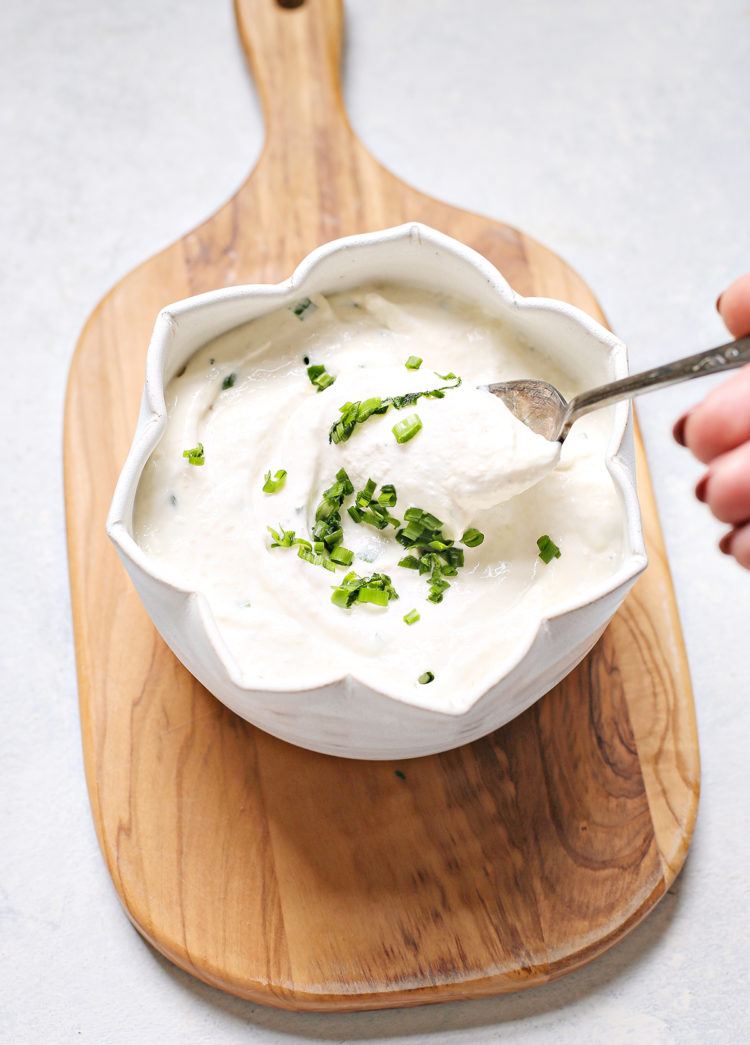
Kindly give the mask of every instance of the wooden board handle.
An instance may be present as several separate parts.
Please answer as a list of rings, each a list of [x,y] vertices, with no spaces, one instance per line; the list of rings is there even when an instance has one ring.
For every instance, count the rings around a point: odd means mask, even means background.
[[[282,156],[293,165],[320,156],[320,149],[332,149],[340,135],[351,135],[343,104],[339,75],[343,34],[342,0],[235,0],[235,11],[240,38],[258,88],[266,121],[266,148],[261,162]]]

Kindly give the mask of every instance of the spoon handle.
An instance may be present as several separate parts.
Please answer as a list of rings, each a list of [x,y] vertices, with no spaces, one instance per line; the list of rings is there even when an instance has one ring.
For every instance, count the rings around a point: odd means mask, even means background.
[[[680,360],[644,371],[582,393],[571,399],[567,407],[561,438],[566,436],[571,425],[580,416],[594,409],[632,397],[652,389],[663,387],[706,375],[738,367],[750,361],[750,335],[707,351],[703,351]]]

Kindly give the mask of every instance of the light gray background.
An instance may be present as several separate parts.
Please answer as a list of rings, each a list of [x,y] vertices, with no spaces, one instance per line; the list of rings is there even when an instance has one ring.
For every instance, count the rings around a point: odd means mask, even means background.
[[[6,0],[0,11],[0,175],[2,398],[0,689],[3,711],[0,735],[0,1041],[11,1043],[331,1042],[530,1043],[737,1043],[750,1040],[748,1004],[750,819],[750,633],[750,577],[715,550],[721,528],[691,496],[702,469],[670,441],[671,422],[701,394],[695,384],[641,399],[640,415],[683,624],[696,696],[702,755],[702,801],[690,859],[674,887],[643,925],[596,963],[545,988],[479,1002],[337,1017],[289,1014],[232,999],[173,968],[141,941],[122,911],[96,846],[82,770],[64,538],[61,463],[62,407],[67,371],[78,334],[94,304],[124,273],[204,219],[240,185],[260,151],[263,131],[259,105],[238,44],[229,0]],[[350,118],[365,144],[394,172],[430,194],[521,227],[566,258],[592,286],[638,369],[708,346],[725,337],[713,301],[729,280],[750,268],[749,5],[747,0],[577,0],[528,0],[524,3],[441,0],[345,0],[348,30],[343,77]]]

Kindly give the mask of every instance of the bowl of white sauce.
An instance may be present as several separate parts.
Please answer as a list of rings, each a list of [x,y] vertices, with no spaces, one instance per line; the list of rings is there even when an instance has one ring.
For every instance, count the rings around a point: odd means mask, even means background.
[[[549,380],[567,396],[626,374],[626,348],[609,331],[572,306],[553,300],[519,297],[485,258],[433,229],[415,224],[335,241],[314,251],[284,283],[225,288],[168,306],[158,316],[149,348],[140,420],[111,505],[106,528],[152,620],[177,657],[214,696],[247,721],[289,742],[324,753],[366,759],[404,758],[434,753],[480,738],[518,715],[562,679],[593,646],[646,563],[635,483],[629,407],[625,402],[579,419],[562,447],[529,432],[484,386],[525,376]]]

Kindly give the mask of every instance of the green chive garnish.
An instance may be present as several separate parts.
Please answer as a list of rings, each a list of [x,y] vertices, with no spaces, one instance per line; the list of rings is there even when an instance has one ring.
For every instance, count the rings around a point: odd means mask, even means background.
[[[311,382],[316,388],[319,393],[331,385],[335,382],[335,377],[328,373],[324,365],[320,364],[307,366],[307,374]]]
[[[356,423],[362,423],[369,418],[372,414],[380,411],[382,406],[382,401],[380,397],[373,397],[357,403],[356,419]]]
[[[399,597],[392,585],[388,575],[375,573],[368,577],[360,577],[352,571],[344,577],[342,584],[334,586],[331,601],[336,605],[342,608],[349,608],[356,603],[368,603],[387,607],[388,602]]]
[[[358,590],[357,602],[370,603],[382,606],[387,606],[389,599],[389,595],[385,590],[377,588],[372,588],[368,586],[364,586]]]
[[[418,681],[421,684],[428,684],[432,682],[435,677],[434,673],[428,670],[419,676]]]
[[[412,355],[410,355],[405,364],[406,368],[412,370],[418,370],[423,362],[422,358]]]
[[[464,566],[464,551],[442,532],[443,523],[434,515],[412,505],[404,513],[405,525],[396,532],[396,540],[411,553],[398,561],[398,566],[418,571],[429,580],[428,600],[439,604],[451,584],[445,578],[457,576],[458,570]],[[483,536],[478,530],[467,530],[462,541],[471,547],[481,543]]]
[[[395,487],[391,484],[385,484],[381,487],[381,491],[378,497],[378,503],[387,507],[394,507],[397,501],[397,497]]]
[[[267,529],[270,533],[273,539],[271,547],[291,547],[295,542],[295,531],[291,530],[284,530],[279,523],[279,531],[274,530],[271,526],[267,526]]]
[[[305,316],[310,314],[317,309],[317,306],[308,296],[294,305],[291,309],[295,316],[302,320]]]
[[[315,522],[311,532],[312,541],[296,536],[294,531],[285,531],[280,524],[278,532],[271,527],[267,527],[273,539],[271,547],[297,547],[299,557],[306,561],[335,572],[337,565],[349,566],[354,558],[353,552],[340,546],[343,539],[340,514],[344,499],[353,493],[353,486],[345,470],[341,468],[337,473],[334,481],[330,487],[323,492],[322,498],[316,510]],[[266,475],[266,483],[282,482],[286,473],[276,472],[275,481],[271,479],[269,471]]]
[[[205,464],[205,460],[203,444],[199,442],[194,448],[183,451],[183,457],[186,458],[191,465],[201,466]]]
[[[395,774],[398,778],[402,780],[406,780],[406,776],[403,772],[399,770],[394,770]]]
[[[226,390],[234,386],[236,379],[237,375],[233,372],[228,375],[224,379],[222,383],[222,390]]]
[[[554,558],[558,558],[562,555],[559,547],[554,543],[548,535],[544,535],[537,539],[537,545],[539,549],[539,556],[547,565]]]
[[[384,529],[390,524],[396,527],[401,526],[401,521],[389,513],[389,508],[395,506],[397,498],[395,487],[391,484],[382,485],[379,496],[375,497],[376,487],[375,481],[370,478],[363,489],[355,495],[355,503],[347,508],[347,512],[355,523],[366,523],[380,530]]]
[[[415,623],[420,620],[420,615],[415,608],[413,609],[402,618],[407,625],[411,625]]]
[[[357,425],[367,420],[370,416],[384,414],[392,407],[399,410],[412,405],[422,397],[443,399],[446,391],[460,386],[461,378],[452,374],[448,375],[455,383],[436,388],[382,399],[378,397],[356,402],[348,402],[339,407],[341,417],[330,426],[329,433],[329,442],[336,444],[348,440]]]
[[[340,514],[344,499],[353,493],[353,486],[345,470],[341,468],[337,473],[334,481],[330,487],[323,492],[322,500],[317,507],[315,517],[316,521],[313,530],[313,535],[318,541],[323,541],[329,552],[342,542],[343,536]]]
[[[482,544],[484,540],[484,534],[474,528],[471,528],[466,531],[461,539],[461,542],[468,547],[473,548]]]
[[[414,437],[422,427],[422,423],[417,414],[413,414],[398,422],[393,426],[392,430],[397,442],[400,444],[406,443]]]
[[[266,472],[264,476],[265,481],[262,490],[266,493],[274,493],[283,488],[287,474],[286,470],[280,468],[272,479],[271,475],[271,471]]]

